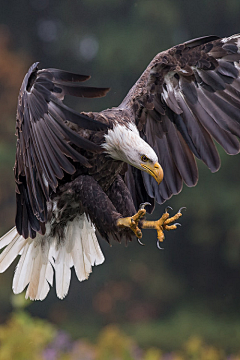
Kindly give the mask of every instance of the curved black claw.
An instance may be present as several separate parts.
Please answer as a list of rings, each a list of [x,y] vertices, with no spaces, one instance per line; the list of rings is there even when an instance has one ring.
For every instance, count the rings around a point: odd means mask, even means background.
[[[138,243],[143,246],[145,246],[145,244],[141,242],[139,238],[137,238]]]
[[[188,209],[185,207],[181,207],[178,211],[178,213],[182,213],[181,212],[184,208],[184,210]]]
[[[163,250],[165,249],[161,247],[159,243],[159,240],[157,240],[157,246],[159,250]]]
[[[165,214],[169,208],[171,210],[173,211],[173,208],[171,206],[167,206],[165,209]]]
[[[146,207],[144,206],[150,205],[152,204],[148,202],[144,202],[146,203],[141,203],[139,209],[140,210],[144,209]]]

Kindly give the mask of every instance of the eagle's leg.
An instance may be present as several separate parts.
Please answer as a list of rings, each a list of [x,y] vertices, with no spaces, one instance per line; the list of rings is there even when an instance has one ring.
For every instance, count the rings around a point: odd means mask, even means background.
[[[165,229],[167,231],[172,230],[177,228],[178,223],[170,224],[172,223],[179,219],[182,215],[181,210],[184,208],[182,208],[173,216],[171,218],[167,210],[167,209],[160,219],[156,221],[150,221],[144,220],[142,221],[141,228],[146,229],[155,229],[157,232],[157,238],[160,243],[164,240],[164,233]]]
[[[131,217],[127,217],[119,218],[117,221],[117,225],[119,228],[123,228],[125,227],[130,228],[139,239],[142,238],[142,233],[139,227],[138,226],[139,224],[139,220],[146,214],[146,210],[140,208],[138,212],[132,216]]]
[[[83,212],[89,217],[92,222],[96,227],[102,236],[106,237],[112,232],[118,231],[118,227],[116,225],[117,220],[122,216],[117,210],[107,195],[103,190],[96,180],[92,176],[86,175],[80,175],[71,182],[69,182],[60,188],[65,197],[71,197],[74,203],[79,204],[79,211]]]
[[[142,235],[142,233],[138,226],[139,222],[140,219],[146,214],[146,210],[144,209],[139,209],[137,213],[132,216],[130,216],[123,218],[118,219],[117,224],[118,227],[122,228],[127,227],[131,229],[137,237],[139,239],[141,239]]]
[[[125,183],[120,175],[118,175],[113,183],[107,193],[113,204],[116,208],[118,212],[122,215],[117,221],[117,226],[119,229],[130,228],[133,232],[138,238],[142,238],[142,233],[139,227],[139,221],[141,217],[145,215],[146,211],[141,207],[136,214],[136,209],[133,202],[130,192]]]

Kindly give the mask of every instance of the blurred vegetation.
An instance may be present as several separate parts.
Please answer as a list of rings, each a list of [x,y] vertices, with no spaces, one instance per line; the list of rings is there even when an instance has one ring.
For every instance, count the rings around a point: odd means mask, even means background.
[[[217,346],[210,345],[202,340],[200,336],[190,336],[187,341],[183,343],[173,351],[169,352],[162,351],[159,346],[151,346],[141,347],[137,342],[135,337],[131,337],[124,332],[116,325],[109,325],[103,328],[94,342],[88,340],[83,338],[73,340],[68,333],[62,331],[57,331],[53,325],[46,321],[31,317],[28,313],[21,311],[12,314],[8,321],[0,327],[0,360],[75,360],[79,359],[84,360],[162,360],[223,360],[227,358],[233,360],[240,360],[240,352],[231,353],[227,353],[223,345]]]
[[[33,319],[25,313],[21,312],[19,313],[13,314],[6,324],[0,326],[0,359],[3,360],[13,359],[24,360],[28,359],[39,360],[42,358],[40,355],[47,343],[48,343],[53,339],[54,335],[54,331],[53,327],[45,321],[37,319]]]
[[[115,359],[213,359],[239,359],[240,343],[240,200],[239,181],[240,175],[239,156],[229,157],[220,149],[222,168],[217,174],[211,174],[208,169],[199,163],[200,181],[195,189],[184,187],[182,193],[166,202],[176,210],[185,205],[187,210],[181,220],[182,226],[177,231],[166,234],[163,252],[156,249],[156,233],[145,231],[143,240],[145,248],[133,243],[127,247],[117,244],[110,248],[105,242],[100,243],[106,258],[104,265],[94,268],[89,280],[80,284],[73,273],[69,294],[63,301],[58,300],[53,289],[45,301],[31,303],[28,308],[29,315],[20,312],[11,316],[12,309],[18,306],[12,299],[11,283],[15,264],[5,273],[0,275],[0,322],[6,324],[1,327],[0,359],[21,358],[13,352],[25,345],[25,360],[30,352],[32,359],[42,357],[48,359]],[[22,79],[31,63],[40,61],[40,67],[55,67],[93,76],[89,84],[96,86],[109,86],[113,89],[104,99],[66,99],[69,105],[80,111],[97,110],[118,105],[155,54],[175,44],[195,37],[212,34],[224,36],[239,32],[240,0],[191,0],[101,0],[34,0],[8,1],[0,0],[0,172],[0,229],[1,235],[14,225],[15,201],[13,171],[15,152],[15,140],[14,132],[17,98]],[[60,349],[56,356],[57,336],[70,338],[71,348]],[[157,208],[151,218],[158,218],[164,210],[165,205]],[[42,318],[46,322],[39,322],[30,316]]]

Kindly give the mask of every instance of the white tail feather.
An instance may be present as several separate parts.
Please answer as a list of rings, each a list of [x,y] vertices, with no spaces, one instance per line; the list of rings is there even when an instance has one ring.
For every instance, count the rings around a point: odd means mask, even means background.
[[[91,263],[89,257],[88,242],[88,238],[90,234],[87,231],[85,224],[83,222],[82,227],[82,232],[83,236],[81,242],[75,241],[74,243],[74,247],[72,250],[72,256],[76,274],[77,276],[79,281],[83,281],[83,280],[87,279],[92,270],[91,269]],[[77,231],[76,226],[75,226],[73,236],[77,237]]]
[[[71,263],[71,256],[66,250],[65,246],[61,246],[57,252],[57,256],[55,262],[56,283],[56,288],[57,296],[61,299],[65,297],[68,292],[70,283],[71,275],[71,269],[70,271]]]
[[[41,268],[41,271],[39,279],[38,288],[36,299],[41,300],[43,300],[47,295],[50,289],[50,285],[53,286],[53,277],[54,273],[53,266],[53,256],[55,251],[54,246],[50,246],[50,243],[45,254],[45,259]],[[41,285],[44,284],[43,286]]]
[[[16,236],[14,231],[13,234],[14,236],[12,240],[3,251],[0,256],[0,272],[4,272],[12,263],[23,248],[27,242],[28,241],[18,234]]]
[[[12,229],[0,239],[0,249],[6,247],[0,255],[0,272],[5,271],[20,253],[21,256],[13,278],[13,292],[17,294],[23,291],[27,285],[26,298],[33,300],[43,300],[47,295],[53,283],[54,268],[56,275],[56,291],[59,298],[64,298],[68,292],[71,278],[71,267],[74,266],[77,277],[81,281],[87,279],[92,270],[92,266],[100,264],[105,260],[96,237],[94,227],[84,214],[76,217],[73,221],[67,223],[65,230],[65,239],[59,244],[56,239],[49,236],[50,232],[50,226],[47,226],[47,231],[45,236],[38,234],[34,240],[30,238],[26,239],[19,235],[15,227]]]
[[[19,237],[19,235],[16,229],[16,227],[14,227],[3,236],[2,236],[0,243],[0,249],[1,249],[6,246],[17,236]]]
[[[27,285],[29,284],[32,271],[33,260],[31,252],[32,244],[33,243],[29,241],[25,246],[17,266],[15,272],[13,280],[13,292],[17,294],[22,292]]]

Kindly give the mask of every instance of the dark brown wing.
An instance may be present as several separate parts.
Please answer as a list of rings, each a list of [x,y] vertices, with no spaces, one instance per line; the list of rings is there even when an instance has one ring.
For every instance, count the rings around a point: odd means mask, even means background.
[[[202,160],[213,173],[220,168],[220,159],[213,140],[214,139],[221,145],[228,154],[237,154],[240,150],[238,138],[240,134],[240,80],[239,76],[240,44],[240,35],[222,39],[213,36],[196,39],[174,47],[157,55],[152,61],[119,107],[131,109],[141,135],[156,151],[165,174],[163,182],[159,185],[147,174],[142,172],[145,187],[148,194],[160,203],[181,191],[183,182],[190,186],[194,186],[198,179],[198,172],[195,157]]]
[[[90,76],[83,76],[55,69],[38,70],[38,63],[34,63],[30,68],[24,79],[19,93],[16,124],[17,146],[15,169],[17,210],[16,219],[16,226],[19,233],[26,237],[35,237],[36,231],[45,232],[44,224],[47,219],[47,202],[52,191],[56,191],[58,184],[58,179],[63,179],[64,173],[73,174],[76,170],[71,160],[77,161],[86,167],[90,166],[86,158],[74,149],[69,143],[75,144],[80,148],[95,152],[103,151],[99,146],[80,136],[65,125],[65,120],[78,124],[80,127],[96,131],[106,129],[106,125],[89,118],[72,110],[62,103],[65,94],[83,97],[97,97],[104,96],[110,89],[81,86],[81,82],[87,80]]]

